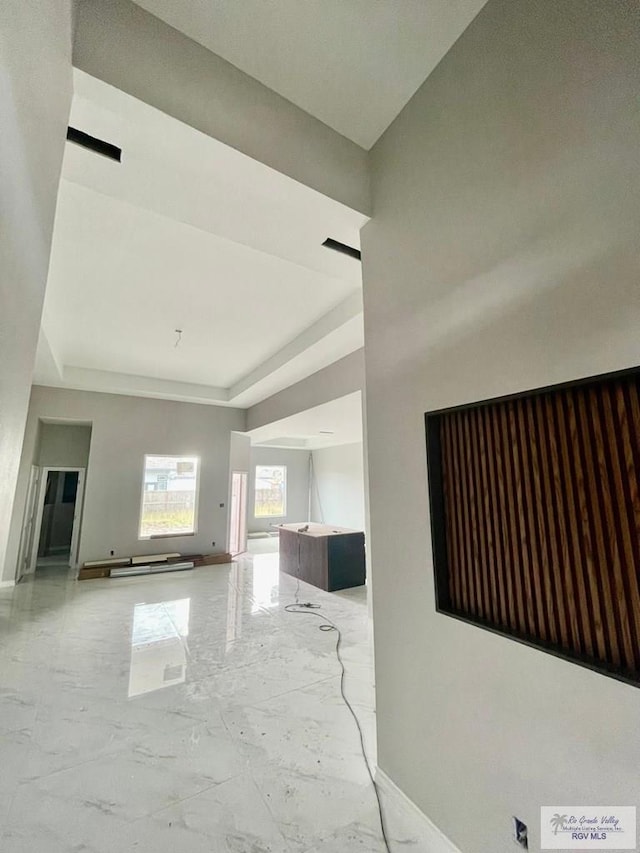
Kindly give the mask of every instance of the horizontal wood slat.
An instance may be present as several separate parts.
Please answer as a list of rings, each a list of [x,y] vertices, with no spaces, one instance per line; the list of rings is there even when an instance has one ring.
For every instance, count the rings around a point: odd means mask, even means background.
[[[640,684],[640,372],[634,371],[509,398],[427,415],[426,420],[437,600],[439,610],[506,634],[632,682]]]

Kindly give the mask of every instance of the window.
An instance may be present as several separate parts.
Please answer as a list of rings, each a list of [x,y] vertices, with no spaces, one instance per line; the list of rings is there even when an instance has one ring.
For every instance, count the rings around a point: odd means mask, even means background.
[[[256,518],[282,517],[286,516],[286,466],[269,466],[257,465],[256,469],[254,514]]]
[[[198,474],[199,460],[195,457],[163,456],[145,455],[142,499],[139,535],[141,539],[162,536],[189,535],[195,533],[198,487]]]

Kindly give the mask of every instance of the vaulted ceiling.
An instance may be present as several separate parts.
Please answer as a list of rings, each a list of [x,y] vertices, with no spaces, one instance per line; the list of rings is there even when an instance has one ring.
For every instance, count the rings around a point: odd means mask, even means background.
[[[327,236],[358,249],[360,228],[367,221],[361,188],[367,196],[367,152],[485,3],[481,0],[142,0],[114,0],[113,7],[84,0],[80,42],[76,35],[74,91],[70,125],[123,149],[120,164],[71,143],[66,148],[34,382],[48,385],[247,407],[363,347],[361,267],[357,260],[322,247]],[[129,64],[121,62],[122,45],[136,24],[135,44],[146,43]],[[235,95],[227,102],[210,97],[218,84]],[[340,192],[351,174],[356,167],[358,192]],[[288,146],[285,158],[278,158],[278,145]],[[296,159],[295,168],[287,169],[287,156]],[[321,122],[358,144],[348,142]],[[171,98],[162,97],[172,82]]]
[[[372,146],[482,8],[487,0],[276,0],[137,0],[137,4],[182,32],[366,149]]]
[[[366,218],[102,82],[76,70],[71,125],[123,148],[121,164],[68,142],[59,197],[36,381],[117,391],[163,392],[177,398],[247,405],[303,377],[362,346],[360,263],[321,246],[327,236],[358,247],[359,229]],[[50,374],[57,365],[59,382]]]

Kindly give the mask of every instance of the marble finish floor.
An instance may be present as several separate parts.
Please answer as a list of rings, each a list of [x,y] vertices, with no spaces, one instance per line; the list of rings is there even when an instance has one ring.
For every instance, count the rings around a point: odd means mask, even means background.
[[[0,850],[7,853],[175,853],[346,853],[382,850],[375,798],[361,755],[357,730],[340,697],[334,633],[318,631],[319,620],[283,610],[294,600],[296,581],[278,571],[278,553],[251,554],[228,566],[214,566],[190,572],[114,580],[75,582],[64,567],[47,567],[12,590],[0,590]],[[363,725],[368,750],[374,762],[375,717],[370,635],[365,588],[330,595],[301,583],[300,598],[315,601],[342,630],[347,693]],[[410,813],[383,801],[394,849],[428,851]]]

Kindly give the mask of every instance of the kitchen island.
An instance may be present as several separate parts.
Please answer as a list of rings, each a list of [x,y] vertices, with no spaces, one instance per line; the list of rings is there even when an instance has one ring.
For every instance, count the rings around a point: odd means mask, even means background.
[[[280,570],[326,591],[334,591],[363,585],[366,579],[365,556],[365,541],[364,532],[323,524],[302,522],[277,525],[280,543]]]

